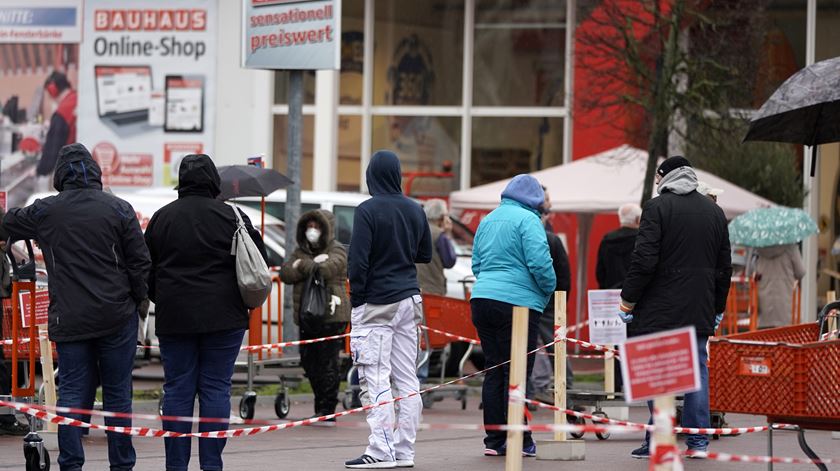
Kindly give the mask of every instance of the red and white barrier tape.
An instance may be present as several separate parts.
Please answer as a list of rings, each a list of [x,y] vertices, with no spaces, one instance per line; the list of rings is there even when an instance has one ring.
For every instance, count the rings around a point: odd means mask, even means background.
[[[509,360],[480,371],[430,387],[420,391],[388,400],[354,409],[320,417],[308,419],[294,426],[306,425],[369,410],[378,407],[398,402],[405,399],[427,393],[480,375],[510,363]],[[56,407],[49,410],[67,413],[107,417],[160,420],[161,417],[145,414],[123,413],[75,408],[60,408]],[[38,413],[48,414],[52,417],[62,417],[49,413],[47,408],[43,406],[37,406],[29,404],[0,401],[0,406],[11,407],[31,415]],[[212,423],[223,423],[230,421],[226,418],[204,418],[168,416],[164,420],[197,423],[207,422]],[[556,343],[552,342],[530,351],[528,355],[534,354]],[[267,428],[282,426],[287,429],[291,426],[287,423],[271,424]],[[72,422],[74,419],[63,418]],[[275,428],[267,431],[279,430]],[[225,438],[223,437],[208,437],[212,438]],[[60,425],[72,425],[63,423]]]
[[[16,342],[15,341],[14,339],[8,339],[4,340],[0,340],[0,344],[5,345],[12,345]],[[24,338],[19,340],[17,343],[20,344],[25,344],[30,343],[31,340],[28,338]],[[39,340],[43,340],[47,338],[45,337],[39,337]]]
[[[614,348],[602,345],[593,344],[589,342],[584,341],[572,338],[565,338],[566,341],[578,344],[582,347],[588,349],[597,351],[610,352],[614,354],[618,359],[618,350],[614,349]]]
[[[270,344],[247,346],[242,347],[242,351],[250,351],[271,350],[294,346],[307,345],[316,343],[344,338],[351,335],[348,333],[314,339],[282,342]]]
[[[313,339],[290,341],[268,344],[243,346],[240,351],[257,351],[272,350],[295,346],[306,345],[349,337],[349,333]],[[136,345],[138,348],[149,349],[159,349],[159,346]],[[2,340],[2,345],[12,345],[15,340]],[[25,338],[18,341],[18,344],[22,344],[29,343],[31,339]],[[43,341],[46,337],[39,338]]]
[[[480,341],[447,332],[437,329],[422,325],[418,326],[422,329],[442,335],[455,340],[466,342],[470,343],[474,345],[480,345]]]
[[[603,360],[607,357],[605,355],[595,354],[567,354],[566,357],[570,359],[594,359]],[[544,351],[542,351],[537,354],[548,356],[555,356],[555,353]]]
[[[765,426],[734,428],[704,428],[674,427],[675,432],[681,434],[727,435],[736,435],[768,431],[772,426]],[[591,420],[598,423],[609,424],[617,426],[634,427],[642,427],[653,432],[655,426],[626,421],[610,419],[568,409],[566,409],[565,414],[574,416]],[[558,407],[529,399],[524,399],[524,403],[534,405],[541,408],[556,411],[563,411]],[[782,430],[792,427],[786,424],[774,424],[771,428]]]
[[[0,405],[14,408],[22,413],[59,425],[85,428],[140,437],[165,438],[233,438],[267,433],[297,427],[309,425],[381,405],[379,404],[342,412],[321,417],[265,426],[218,431],[181,433],[145,427],[130,427],[110,426],[87,423],[82,421],[61,416],[37,409],[26,404],[12,403],[0,401]],[[517,430],[539,432],[554,432],[558,431],[592,433],[615,432],[626,431],[630,429],[640,429],[621,426],[536,424],[530,425],[512,425],[450,424],[421,424],[420,429],[449,430]],[[365,422],[340,424],[346,426],[369,427]]]
[[[741,455],[725,453],[688,451],[683,455],[691,456],[724,462],[764,463],[785,464],[835,464],[840,463],[840,459],[825,459],[815,460],[804,458],[778,457],[755,456],[747,455]]]

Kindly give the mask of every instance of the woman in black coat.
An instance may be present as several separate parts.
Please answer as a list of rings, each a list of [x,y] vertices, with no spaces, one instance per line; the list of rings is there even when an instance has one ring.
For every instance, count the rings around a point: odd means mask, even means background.
[[[235,209],[216,198],[220,192],[220,177],[211,159],[206,155],[187,155],[180,163],[179,173],[178,199],[157,211],[149,222],[145,235],[152,259],[149,296],[155,303],[156,333],[159,339],[165,378],[163,412],[167,416],[192,416],[195,398],[199,398],[200,417],[229,418],[231,381],[235,362],[248,324],[248,311],[239,293],[231,246],[237,223]],[[190,438],[166,438],[166,470],[177,471],[188,469],[191,443]],[[221,456],[225,439],[199,439],[199,456],[201,469],[223,469]],[[265,250],[260,236],[245,215],[241,214],[249,233],[266,259]],[[164,428],[171,431],[190,432],[192,423],[164,421]],[[228,426],[223,423],[201,423],[198,431],[224,430]]]

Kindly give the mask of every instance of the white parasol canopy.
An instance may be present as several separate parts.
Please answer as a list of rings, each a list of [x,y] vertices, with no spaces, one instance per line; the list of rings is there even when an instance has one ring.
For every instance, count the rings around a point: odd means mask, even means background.
[[[647,151],[624,145],[565,165],[557,166],[531,173],[538,180],[547,187],[551,197],[553,212],[570,213],[615,213],[623,204],[641,201],[645,170],[648,155]],[[741,188],[734,184],[702,170],[696,170],[698,179],[705,182],[711,187],[724,190],[717,200],[729,219],[755,208],[773,206],[772,202]],[[466,190],[454,192],[450,195],[451,207],[461,209],[481,209],[492,210],[498,206],[501,193],[511,179],[506,179]]]

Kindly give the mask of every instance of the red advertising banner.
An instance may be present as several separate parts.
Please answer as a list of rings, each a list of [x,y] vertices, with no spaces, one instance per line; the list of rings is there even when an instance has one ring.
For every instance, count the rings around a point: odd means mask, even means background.
[[[37,289],[35,296],[35,311],[36,325],[44,324],[48,324],[48,311],[50,303],[48,290],[42,289]],[[20,301],[22,321],[22,327],[27,329],[30,325],[29,322],[31,313],[30,302],[32,295],[29,291],[19,293]]]
[[[5,191],[0,191],[0,209],[1,207],[4,213],[8,211],[7,204],[7,192]]]
[[[648,400],[658,397],[696,391],[700,388],[700,381],[697,351],[697,342],[694,327],[690,327],[627,339],[625,343],[620,345],[621,364],[626,398],[628,402]]]
[[[153,155],[143,153],[120,153],[114,145],[109,142],[100,142],[93,148],[92,155],[99,165],[102,171],[102,182],[105,187],[117,186],[122,187],[145,187],[152,186],[154,182],[153,165]]]

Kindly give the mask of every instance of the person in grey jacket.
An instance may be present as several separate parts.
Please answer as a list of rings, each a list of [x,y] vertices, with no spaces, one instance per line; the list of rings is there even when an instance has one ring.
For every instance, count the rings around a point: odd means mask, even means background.
[[[758,299],[759,303],[758,320],[760,328],[767,328],[785,326],[791,324],[792,303],[794,284],[805,276],[806,270],[797,244],[786,244],[774,246],[757,248],[758,258],[756,267],[759,293]]]

